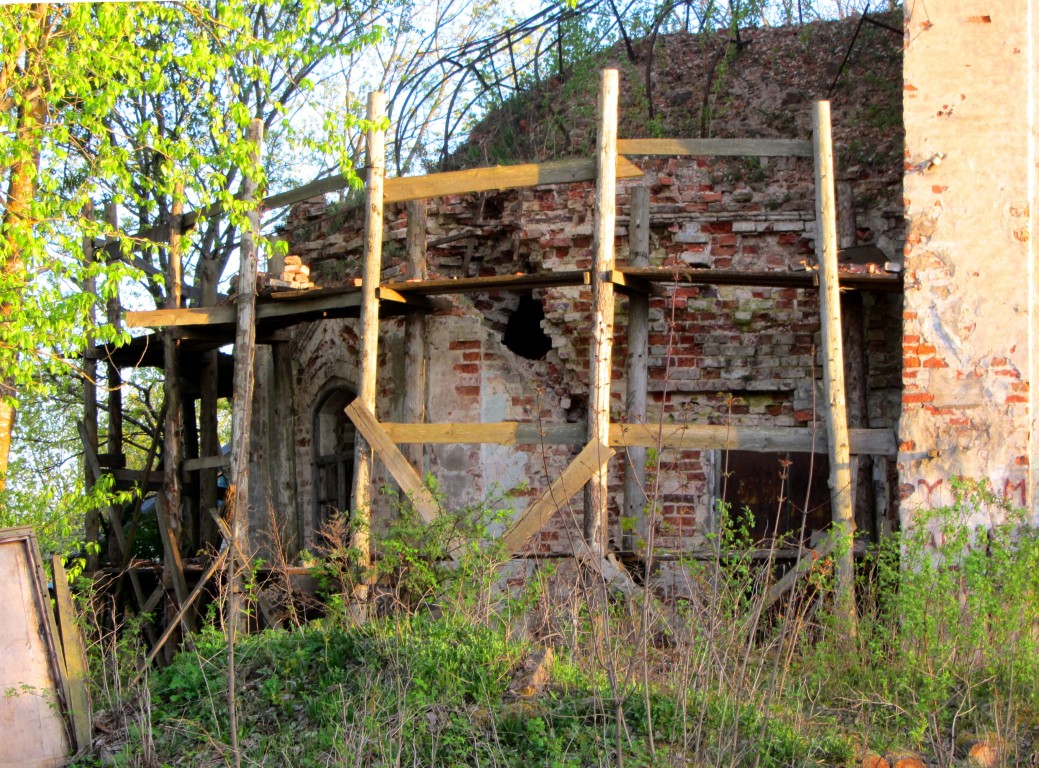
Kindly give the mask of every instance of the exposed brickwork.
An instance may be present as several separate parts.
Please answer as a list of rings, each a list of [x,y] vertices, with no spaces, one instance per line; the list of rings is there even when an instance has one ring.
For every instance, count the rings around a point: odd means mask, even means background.
[[[813,423],[819,325],[817,291],[785,288],[667,286],[667,296],[652,299],[650,314],[650,419],[693,423],[795,426]],[[789,158],[732,159],[632,158],[645,171],[642,179],[621,182],[618,198],[617,259],[626,263],[630,194],[633,184],[646,184],[651,190],[651,264],[745,270],[797,271],[814,260],[814,191],[812,161]],[[428,421],[584,421],[588,387],[590,290],[569,288],[535,291],[546,315],[541,324],[553,344],[544,360],[526,361],[504,347],[501,336],[519,297],[504,291],[463,296],[429,318]],[[450,277],[587,268],[591,264],[593,186],[587,183],[473,196],[452,196],[429,201],[430,274]],[[479,499],[495,486],[520,487],[517,508],[539,494],[578,450],[565,447],[436,446],[427,448],[428,465],[449,497],[461,502]],[[720,470],[711,451],[663,451],[650,471],[661,519],[658,543],[667,549],[695,545],[710,528]],[[858,243],[877,245],[891,261],[900,261],[903,240],[899,170],[862,162],[866,149],[848,150],[854,132],[839,124],[842,145],[850,156],[842,175],[854,188]],[[875,426],[893,426],[903,402],[919,393],[909,385],[903,397],[900,347],[901,297],[876,295],[865,300],[869,420]],[[320,285],[357,273],[361,228],[354,210],[332,211],[321,201],[311,201],[294,209],[289,225],[293,251],[305,257]],[[297,336],[297,413],[301,504],[307,505],[307,413],[327,376],[353,377],[353,323],[324,321]],[[403,386],[399,325],[384,320],[380,374],[380,418],[398,418]],[[553,519],[532,545],[541,552],[567,550],[569,537],[580,535],[580,493],[568,513]],[[383,275],[388,278],[401,275],[406,219],[402,205],[387,210]],[[619,299],[614,352],[613,419],[622,419],[628,302]],[[619,507],[625,456],[610,462],[611,540],[620,542]],[[807,96],[774,109],[790,115],[788,135],[802,138],[811,99]]]
[[[910,223],[905,250],[906,288],[902,344],[904,365],[899,470],[903,517],[927,506],[951,502],[953,478],[987,479],[993,489],[1021,505],[1039,510],[1031,468],[1035,460],[1035,419],[1031,404],[1030,382],[1034,379],[1035,258],[1030,241],[1034,203],[1035,84],[1029,65],[1036,43],[1028,34],[1031,6],[1021,0],[1002,2],[983,25],[976,22],[974,3],[952,0],[926,10],[907,3],[905,77],[906,168],[905,203]],[[939,152],[944,156],[937,165],[930,161]]]

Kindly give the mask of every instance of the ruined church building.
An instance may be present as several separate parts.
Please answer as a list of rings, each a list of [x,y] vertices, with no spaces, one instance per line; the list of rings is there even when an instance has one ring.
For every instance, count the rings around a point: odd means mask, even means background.
[[[584,155],[603,139],[592,101],[583,110],[557,99],[565,129],[541,108],[481,123],[455,162],[460,171],[495,163],[503,146],[516,152],[507,159],[568,175],[505,183],[507,169],[480,192],[453,193],[446,175],[416,194],[406,179],[386,181],[378,280],[377,358],[366,373],[361,299],[366,210],[316,198],[294,205],[283,234],[295,259],[266,265],[273,277],[307,273],[317,287],[260,293],[249,488],[251,544],[262,553],[274,520],[295,551],[315,548],[327,519],[352,508],[359,440],[374,448],[370,486],[373,529],[383,525],[396,504],[378,488],[408,486],[407,477],[433,476],[441,497],[415,501],[457,507],[510,491],[514,520],[496,531],[520,557],[573,552],[576,543],[636,555],[651,536],[659,553],[695,552],[717,528],[719,502],[753,511],[755,536],[815,534],[830,526],[846,493],[862,547],[906,523],[917,510],[952,502],[954,477],[980,479],[1034,515],[1037,510],[1034,381],[1039,314],[1034,252],[1039,11],[1032,2],[906,1],[903,35],[896,15],[862,26],[844,69],[840,68],[858,20],[799,29],[751,30],[718,82],[704,119],[705,67],[685,39],[661,39],[653,100],[655,142],[647,140],[646,96],[637,71],[621,61],[615,195],[605,202],[591,161],[551,164],[556,158]],[[813,105],[830,97],[835,204],[829,213],[817,198],[820,150],[813,138]],[[842,386],[847,460],[832,446],[833,387]],[[843,370],[828,371],[826,317],[839,318]],[[836,275],[819,268],[825,215],[834,227]],[[613,255],[599,254],[603,215],[613,216]],[[203,455],[188,471],[213,472]],[[829,284],[836,302],[819,301]]]

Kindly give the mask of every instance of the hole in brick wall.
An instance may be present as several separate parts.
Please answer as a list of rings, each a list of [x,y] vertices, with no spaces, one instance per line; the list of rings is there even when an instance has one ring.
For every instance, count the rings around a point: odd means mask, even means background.
[[[509,350],[526,359],[537,360],[543,359],[552,346],[551,340],[541,327],[541,322],[545,317],[543,308],[540,302],[534,298],[531,291],[520,295],[519,303],[516,309],[509,317],[503,335],[503,343]]]

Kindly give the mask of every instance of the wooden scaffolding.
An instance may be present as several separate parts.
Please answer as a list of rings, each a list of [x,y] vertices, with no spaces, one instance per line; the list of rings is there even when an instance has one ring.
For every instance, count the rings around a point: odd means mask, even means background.
[[[361,276],[347,286],[278,292],[257,301],[255,290],[256,253],[250,237],[243,237],[238,299],[234,305],[184,308],[175,293],[166,309],[125,313],[127,326],[163,329],[161,346],[138,338],[129,349],[108,351],[114,377],[120,364],[161,360],[166,372],[166,403],[182,403],[180,367],[186,355],[206,354],[233,341],[234,446],[228,459],[210,437],[197,455],[185,456],[179,407],[166,408],[164,465],[159,508],[168,580],[181,607],[191,602],[177,544],[185,478],[197,473],[209,478],[190,482],[200,507],[212,502],[216,469],[228,466],[239,499],[248,480],[248,429],[252,398],[248,396],[255,344],[282,338],[283,330],[314,319],[360,317],[358,397],[345,409],[359,433],[354,469],[353,512],[364,519],[371,513],[371,462],[380,460],[426,522],[440,514],[440,507],[423,482],[407,446],[438,443],[571,444],[583,446],[567,468],[502,533],[506,551],[515,555],[581,488],[588,488],[583,520],[583,539],[575,543],[573,555],[598,570],[606,581],[627,594],[639,588],[607,547],[607,464],[621,448],[630,453],[624,488],[624,514],[637,522],[625,544],[635,550],[653,538],[645,515],[644,453],[651,448],[827,453],[834,531],[825,548],[850,539],[854,531],[852,455],[873,456],[886,462],[897,453],[892,429],[848,429],[841,330],[841,291],[901,292],[900,274],[838,274],[837,226],[828,101],[813,107],[814,141],[727,139],[617,139],[618,75],[606,69],[600,81],[597,154],[595,158],[384,179],[384,131],[372,130],[368,136],[364,253]],[[438,296],[495,290],[523,291],[560,286],[590,286],[592,294],[589,412],[587,425],[519,423],[426,423],[421,395],[405,397],[403,423],[380,423],[376,417],[377,355],[380,317],[405,316],[406,378],[422,382],[426,316]],[[647,424],[649,297],[662,293],[662,284],[818,288],[821,303],[825,437],[808,428]],[[817,271],[771,273],[649,266],[649,195],[645,186],[633,189],[628,264],[617,264],[614,256],[616,181],[644,175],[627,157],[653,156],[791,156],[815,159]],[[595,215],[592,268],[521,275],[428,279],[426,268],[425,199],[436,196],[595,180]],[[408,202],[406,280],[381,282],[383,207],[390,202]],[[624,422],[611,424],[609,412],[615,293],[627,295],[629,304]],[[118,464],[117,403],[110,403],[113,425],[107,462],[98,460],[96,408],[90,425],[91,394],[84,437],[92,478]],[[346,186],[341,178],[321,180],[262,201],[271,210]],[[178,232],[196,217],[177,216],[169,235],[171,271],[178,269]],[[851,546],[837,549],[839,580],[851,584]],[[230,391],[230,360],[207,370],[225,394]],[[384,96],[371,95],[368,116],[374,126],[384,123]],[[248,536],[246,515],[238,515],[226,535],[239,541]],[[368,525],[360,524],[352,544],[369,557]],[[121,469],[124,480],[156,485],[159,475],[136,476]],[[140,605],[150,600],[135,583]],[[179,273],[173,273],[168,284],[179,285]],[[122,532],[118,519],[113,520],[117,538]]]

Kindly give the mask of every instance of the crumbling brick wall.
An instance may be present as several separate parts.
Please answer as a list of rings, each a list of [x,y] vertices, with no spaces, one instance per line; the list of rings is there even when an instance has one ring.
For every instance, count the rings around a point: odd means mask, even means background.
[[[822,422],[817,408],[819,309],[814,289],[665,285],[667,296],[652,299],[650,318],[650,421],[801,427]],[[617,259],[625,264],[631,187],[643,183],[651,189],[651,264],[753,271],[798,271],[814,261],[814,186],[811,160],[788,158],[709,159],[632,158],[644,170],[643,178],[621,182],[618,196]],[[460,296],[429,317],[428,422],[521,421],[551,423],[584,421],[588,390],[590,297],[588,288],[553,288],[533,291],[545,314],[539,326],[552,343],[543,360],[525,360],[503,345],[503,331],[520,298],[514,293],[497,291]],[[454,277],[587,268],[591,262],[593,185],[588,183],[479,195],[446,197],[429,201],[429,269],[434,276]],[[902,231],[900,169],[876,146],[893,140],[889,132],[862,132],[854,122],[855,95],[846,95],[847,103],[834,111],[840,169],[855,198],[857,243],[877,245],[890,261],[901,261]],[[478,499],[498,485],[519,489],[518,508],[547,487],[578,449],[564,446],[428,446],[425,456],[447,497],[459,503]],[[661,518],[658,545],[674,549],[694,547],[711,528],[725,461],[711,452],[664,450],[649,472]],[[296,336],[297,422],[300,503],[307,504],[307,412],[327,376],[351,377],[356,341],[353,321],[322,321]],[[293,250],[310,262],[319,285],[357,273],[361,227],[356,209],[330,207],[319,199],[295,208],[288,227]],[[864,299],[869,427],[893,427],[901,399],[900,296],[877,294]],[[401,321],[383,320],[380,344],[378,418],[398,421],[403,393]],[[386,279],[401,276],[406,216],[402,205],[387,210],[383,273]],[[805,138],[812,92],[768,106],[790,115],[765,135]],[[551,521],[534,545],[540,550],[566,550],[568,537],[579,535],[580,495],[571,511]],[[623,420],[626,300],[619,299],[614,351],[613,419]],[[624,455],[611,462],[611,538],[615,546],[621,542],[620,500]],[[873,145],[853,144],[865,134]]]
[[[904,363],[899,465],[903,514],[953,501],[955,477],[985,480],[998,493],[1035,512],[1039,506],[1032,468],[1036,461],[1036,426],[1031,383],[1035,376],[1036,289],[1034,244],[1037,99],[1034,32],[1039,14],[1032,4],[1017,0],[994,4],[950,0],[936,4],[906,3],[905,100],[906,152],[905,199],[909,228],[905,253]],[[997,510],[984,510],[982,524]]]

